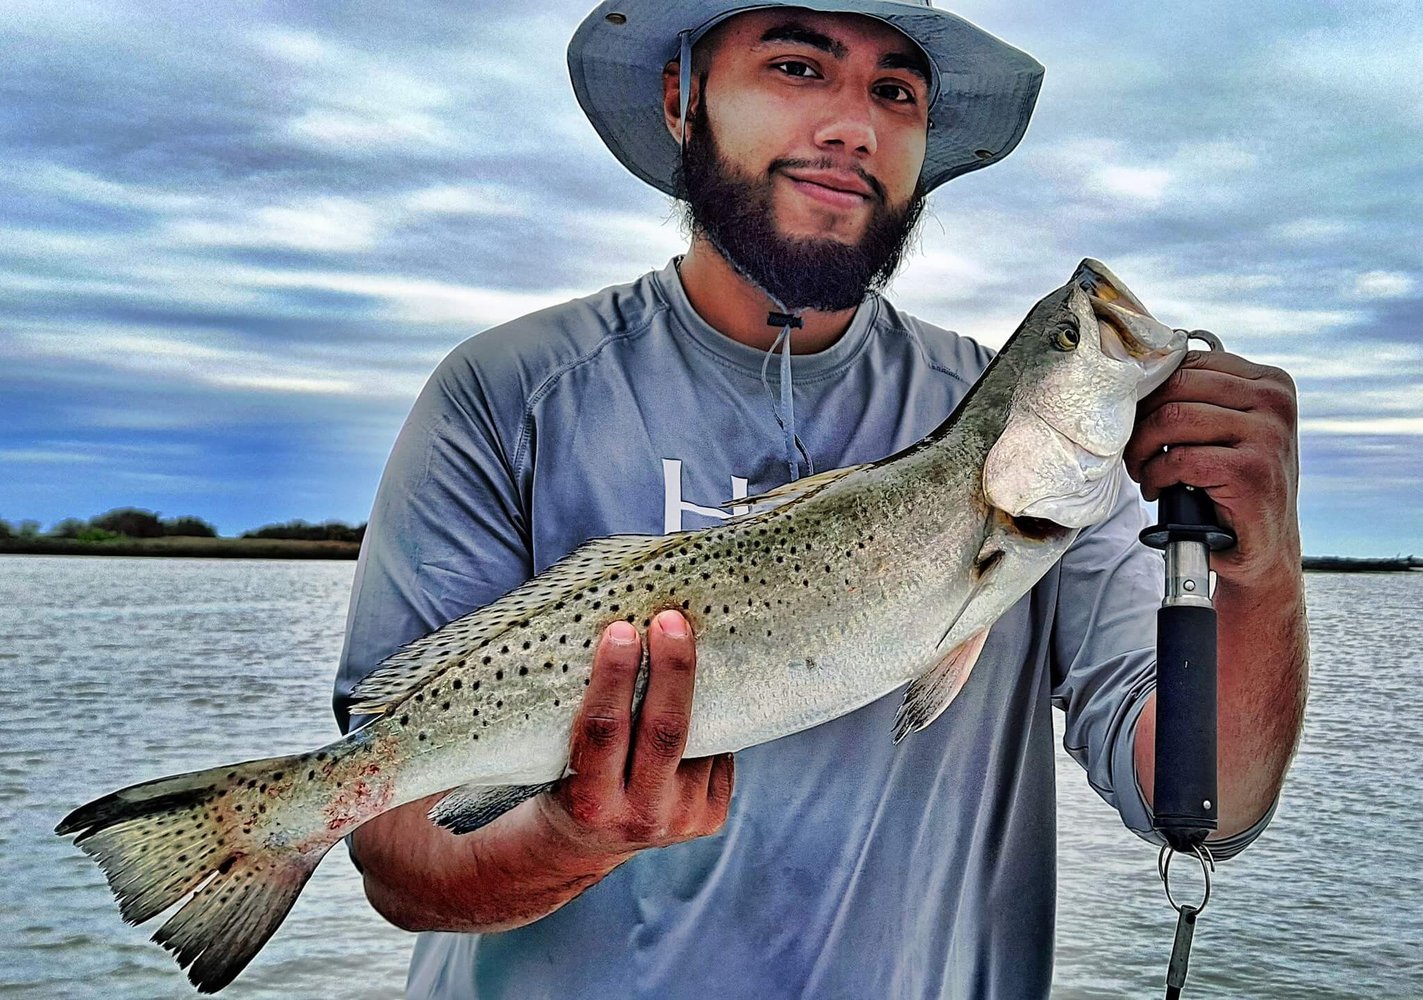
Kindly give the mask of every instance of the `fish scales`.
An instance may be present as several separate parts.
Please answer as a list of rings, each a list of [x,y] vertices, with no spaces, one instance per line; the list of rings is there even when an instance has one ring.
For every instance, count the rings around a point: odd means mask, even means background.
[[[121,789],[75,810],[56,828],[98,861],[127,921],[143,922],[178,902],[183,904],[155,935],[202,991],[221,990],[274,933],[326,850],[364,822],[402,804],[450,788],[430,817],[458,833],[473,830],[565,774],[571,727],[590,676],[593,648],[606,624],[621,618],[645,629],[664,607],[682,611],[696,634],[698,664],[687,756],[706,756],[772,740],[845,714],[908,683],[892,737],[897,741],[935,720],[967,682],[989,627],[1058,560],[1081,528],[1103,518],[1115,503],[1135,400],[1165,379],[1184,354],[1185,336],[1158,322],[1102,265],[1088,259],[1065,285],[1040,301],[948,420],[922,441],[879,462],[823,473],[743,501],[759,509],[712,527],[668,536],[617,536],[592,541],[516,590],[406,646],[356,688],[351,712],[369,719],[346,737],[313,751],[172,776]]]
[[[943,519],[923,517],[967,486],[959,476],[942,476],[938,491],[918,467],[945,468],[938,456],[926,450],[914,463],[862,485],[829,486],[815,496],[657,551],[631,584],[627,572],[610,571],[575,591],[549,595],[556,610],[515,625],[469,652],[452,652],[439,680],[405,698],[372,725],[373,736],[395,739],[409,755],[434,755],[439,766],[410,771],[395,797],[401,803],[465,782],[538,784],[562,776],[570,729],[589,672],[591,648],[607,624],[619,618],[646,626],[661,609],[674,608],[685,614],[697,638],[698,670],[687,756],[702,756],[739,749],[807,728],[881,696],[927,668],[920,650],[931,649],[963,595],[942,563],[958,564],[960,553],[946,555]],[[984,520],[981,490],[966,519]],[[966,539],[975,551],[982,541],[952,529],[947,537]],[[487,748],[519,746],[516,760]]]

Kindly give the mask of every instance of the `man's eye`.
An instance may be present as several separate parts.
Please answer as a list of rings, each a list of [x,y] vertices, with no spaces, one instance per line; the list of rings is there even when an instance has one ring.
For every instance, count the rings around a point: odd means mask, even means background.
[[[819,75],[811,65],[797,60],[784,60],[771,65],[786,75],[805,79],[818,78]]]
[[[875,91],[877,95],[896,103],[914,104],[917,100],[915,93],[909,88],[901,84],[893,83],[884,83],[876,86]]]

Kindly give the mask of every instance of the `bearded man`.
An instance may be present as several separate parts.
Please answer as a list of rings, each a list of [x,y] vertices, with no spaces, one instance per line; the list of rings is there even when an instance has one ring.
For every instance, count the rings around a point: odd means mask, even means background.
[[[980,345],[898,311],[878,293],[897,266],[928,192],[948,179],[1005,157],[1023,136],[1042,72],[1032,59],[960,19],[913,0],[805,0],[802,6],[711,0],[608,0],[576,32],[568,57],[578,99],[615,155],[642,179],[686,201],[692,237],[688,252],[655,273],[484,332],[454,350],[427,384],[401,434],[378,492],[356,580],[336,702],[343,727],[352,686],[400,645],[502,595],[592,537],[714,525],[723,500],[761,492],[805,473],[879,459],[920,439],[947,416],[991,358]],[[456,837],[426,819],[435,796],[379,816],[352,837],[371,903],[395,924],[420,933],[408,990],[417,998],[1046,997],[1051,978],[1055,828],[1051,705],[1066,711],[1066,747],[1131,830],[1150,838],[1155,616],[1163,575],[1159,557],[1135,541],[1146,520],[1139,497],[1124,497],[1106,522],[1085,531],[1056,567],[993,627],[970,685],[937,723],[895,748],[890,740],[899,693],[822,726],[726,758],[682,760],[695,676],[695,637],[677,611],[662,611],[645,632],[619,621],[604,631],[571,741],[571,774],[476,832]],[[1298,734],[1304,700],[1305,644],[1296,517],[1293,390],[1285,374],[1217,353],[1197,358],[1143,404],[1126,461],[1149,496],[1178,481],[1206,488],[1241,541],[1220,568],[1220,857],[1240,851],[1267,823]],[[649,666],[640,711],[631,706],[645,642]]]

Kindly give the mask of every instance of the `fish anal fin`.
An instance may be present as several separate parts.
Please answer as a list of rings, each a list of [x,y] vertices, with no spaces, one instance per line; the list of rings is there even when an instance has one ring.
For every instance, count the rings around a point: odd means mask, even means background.
[[[761,506],[772,508],[809,495],[853,473],[870,467],[871,463],[863,463],[856,465],[834,469],[787,483],[755,496],[728,500],[718,506],[724,509],[746,506]]]
[[[456,834],[466,834],[481,828],[535,795],[551,787],[553,782],[534,785],[513,785],[491,786],[465,785],[453,789],[430,810],[428,816],[435,824]]]
[[[909,734],[919,731],[935,720],[952,702],[963,688],[983,648],[989,630],[985,628],[971,635],[951,650],[928,671],[909,684],[897,716],[893,740],[896,744]]]

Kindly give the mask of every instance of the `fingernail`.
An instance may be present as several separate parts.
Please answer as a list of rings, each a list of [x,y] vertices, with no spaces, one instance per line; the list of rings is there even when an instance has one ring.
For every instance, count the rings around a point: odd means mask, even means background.
[[[617,645],[630,645],[637,641],[637,631],[631,624],[625,621],[616,621],[607,628],[606,634],[611,642]]]
[[[657,617],[657,621],[663,632],[670,638],[681,639],[687,637],[687,626],[685,620],[681,614],[675,611],[668,610],[660,613]]]

